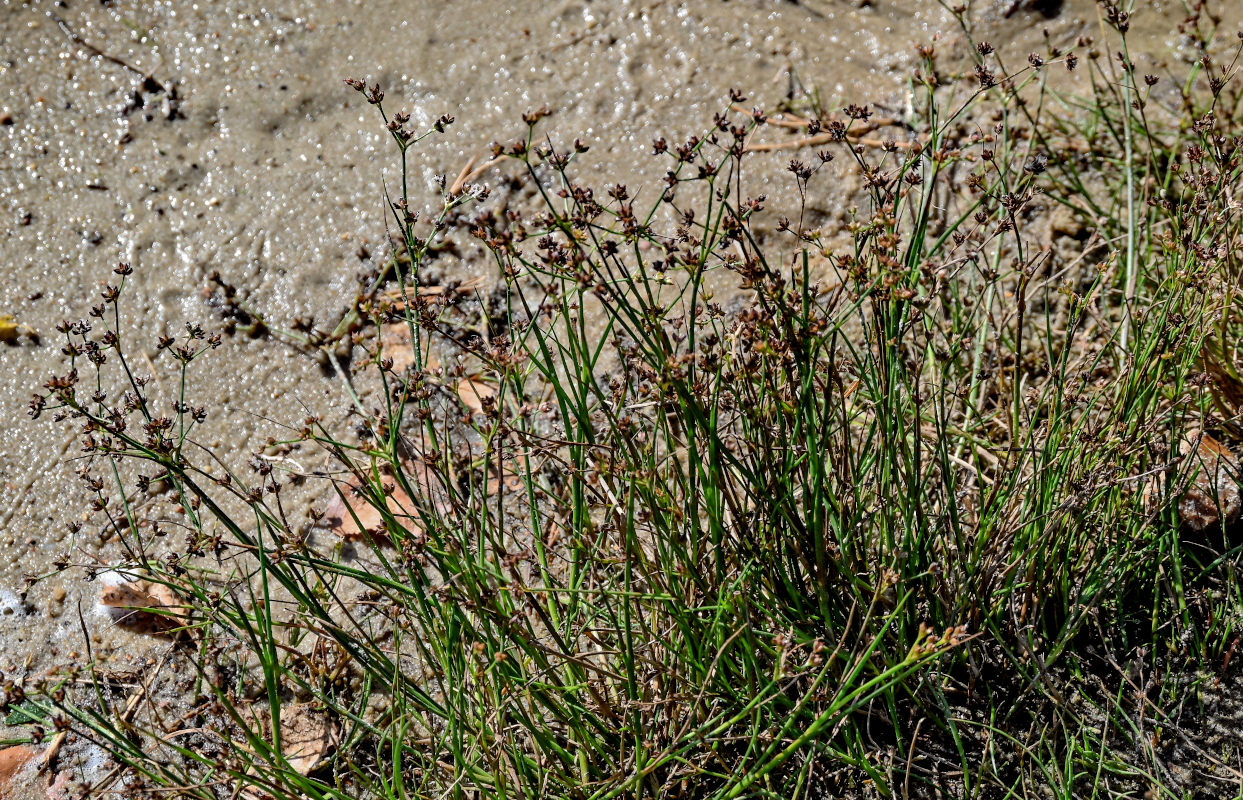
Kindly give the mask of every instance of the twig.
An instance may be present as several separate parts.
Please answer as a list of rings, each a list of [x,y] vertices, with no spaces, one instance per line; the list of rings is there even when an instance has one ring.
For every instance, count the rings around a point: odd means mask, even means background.
[[[859,134],[873,132],[881,128],[894,127],[911,128],[907,124],[895,118],[880,118],[864,122],[852,133],[845,135],[845,141],[854,144],[871,147],[892,147],[898,149],[909,149],[914,146],[915,142],[900,142],[864,137]],[[755,144],[749,144],[744,148],[744,152],[762,152],[815,146],[842,140],[828,131],[786,142]],[[783,113],[779,116],[765,117],[764,124],[790,129],[803,129],[812,124],[811,120],[788,113]],[[743,113],[750,113],[745,109],[735,103],[730,110]]]
[[[100,57],[125,69],[141,77],[145,81],[150,81],[156,86],[158,91],[164,91],[165,87],[150,74],[144,72],[121,58],[108,53],[85,40],[72,29],[64,19],[51,10],[46,13],[70,40],[93,55]]]
[[[479,156],[476,155],[471,157],[459,173],[449,190],[449,195],[456,195],[461,192],[462,188],[466,184],[466,179]]]
[[[460,193],[465,186],[489,169],[504,160],[505,156],[496,156],[477,168],[471,169],[477,159],[477,156],[471,158],[462,170],[449,189],[449,195],[456,195]]]
[[[61,731],[55,735],[41,759],[38,772],[41,773],[47,770],[61,747],[69,731]]]
[[[916,726],[912,739],[906,763],[905,776],[903,786],[903,793],[905,800],[909,800],[910,796],[909,787],[909,782],[919,734],[923,723],[927,717],[920,719]]]

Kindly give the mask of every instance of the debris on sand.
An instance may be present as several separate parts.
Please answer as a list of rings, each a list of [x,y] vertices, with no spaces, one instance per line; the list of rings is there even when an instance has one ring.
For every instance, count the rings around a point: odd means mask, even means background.
[[[103,609],[116,625],[132,632],[150,634],[165,634],[184,626],[188,620],[186,606],[171,588],[165,584],[127,577],[115,572],[104,574],[99,601]]]
[[[1184,440],[1182,450],[1185,457],[1189,455],[1193,459],[1194,481],[1180,500],[1178,510],[1181,521],[1193,531],[1203,531],[1220,523],[1229,524],[1238,520],[1243,512],[1243,499],[1240,495],[1238,480],[1240,473],[1239,461],[1227,447],[1207,434],[1196,436],[1194,432]]]
[[[396,322],[381,325],[379,336],[383,356],[392,361],[391,370],[399,375],[416,362],[410,327],[406,322]],[[437,365],[433,357],[425,366],[432,368]]]
[[[11,344],[17,343],[20,338],[24,336],[33,342],[38,342],[38,335],[35,330],[26,325],[17,322],[13,316],[8,314],[0,314],[0,342]]]
[[[321,519],[319,524],[347,541],[370,536],[374,538],[387,538],[386,515],[368,498],[372,495],[361,491],[359,477],[353,477],[338,486]],[[382,474],[382,485],[385,496],[385,508],[401,527],[413,533],[420,534],[423,530],[418,506],[392,473],[391,468],[386,468]],[[425,491],[428,487],[429,473],[423,462],[418,459],[402,463],[402,472],[408,483],[418,486]]]
[[[5,797],[10,796],[10,788],[14,779],[35,757],[38,753],[34,749],[24,745],[18,745],[0,749],[0,796]]]
[[[325,714],[315,711],[309,702],[281,708],[281,744],[283,755],[289,766],[301,775],[307,775],[320,764],[337,744],[337,728]]]
[[[337,725],[322,712],[315,710],[310,702],[282,707],[280,713],[280,739],[282,755],[290,768],[300,775],[306,776],[322,764],[339,743],[339,731]],[[273,800],[273,795],[255,786],[250,786],[242,790],[240,797],[244,800]],[[257,709],[265,728],[270,728],[268,709]],[[253,766],[248,774],[257,774]]]
[[[496,389],[493,385],[484,382],[476,376],[464,378],[459,382],[456,388],[456,393],[466,407],[474,413],[482,413],[484,410],[485,400],[495,397]]]

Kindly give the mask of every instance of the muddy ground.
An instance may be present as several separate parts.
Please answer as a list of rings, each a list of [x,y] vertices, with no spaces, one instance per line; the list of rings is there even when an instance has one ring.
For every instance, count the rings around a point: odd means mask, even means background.
[[[469,159],[522,134],[521,113],[545,104],[555,112],[543,129],[564,144],[579,136],[593,148],[584,163],[589,184],[626,183],[642,197],[663,173],[650,164],[650,141],[661,136],[673,141],[703,130],[737,86],[756,104],[771,108],[795,92],[818,91],[829,109],[855,101],[901,116],[916,44],[937,40],[940,51],[963,56],[966,37],[940,4],[930,1],[623,0],[346,2],[67,2],[9,2],[0,7],[0,311],[37,334],[0,347],[0,658],[5,675],[33,674],[81,657],[85,625],[96,657],[116,650],[136,667],[155,662],[163,643],[121,631],[96,611],[99,588],[73,570],[27,587],[26,577],[46,575],[59,555],[86,564],[116,559],[115,542],[101,544],[96,517],[73,536],[66,524],[84,519],[89,500],[74,473],[76,448],[66,425],[26,417],[26,404],[41,382],[64,367],[55,323],[84,317],[118,261],[133,264],[123,323],[135,362],[159,361],[155,341],[193,321],[211,329],[220,323],[202,297],[208,274],[217,270],[277,325],[305,317],[330,328],[355,289],[355,274],[385,253],[383,186],[396,180],[394,150],[373,109],[341,81],[354,76],[382,83],[392,108],[406,108],[419,128],[448,113],[456,123],[414,151],[413,176],[430,187],[437,174],[456,175]],[[233,337],[193,371],[191,397],[212,412],[198,439],[235,465],[264,440],[313,412],[331,424],[344,419],[349,402],[339,379],[276,338]],[[1044,31],[1059,46],[1102,31],[1093,2],[975,2],[976,38],[990,40],[1015,62],[1044,47]],[[1132,56],[1146,72],[1184,74],[1190,58],[1175,31],[1181,3],[1141,2],[1131,39]],[[752,161],[751,190],[774,199],[774,220],[789,189],[786,152]],[[486,260],[467,251],[437,266],[447,279],[488,275]],[[79,754],[77,763],[59,765],[82,782],[95,778],[101,763]],[[839,197],[812,199],[826,224],[842,219]],[[164,357],[156,392],[172,403],[171,366]]]

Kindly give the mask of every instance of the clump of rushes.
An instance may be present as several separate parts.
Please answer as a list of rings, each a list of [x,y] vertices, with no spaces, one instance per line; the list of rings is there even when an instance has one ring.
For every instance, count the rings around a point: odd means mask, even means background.
[[[1229,364],[1205,339],[1233,324],[1240,120],[1216,65],[1205,63],[1210,91],[1181,90],[1184,107],[1155,112],[1125,53],[1126,14],[1108,6],[1121,56],[1049,50],[1011,71],[986,42],[963,75],[948,74],[932,48],[921,49],[914,117],[880,121],[863,105],[830,114],[810,99],[777,115],[743,111],[740,91],[702,137],[653,144],[665,178],[643,205],[623,184],[597,192],[574,178],[587,147],[538,134],[546,110],[527,115],[525,136],[494,148],[494,162],[541,200],[534,212],[494,209],[467,169],[431,212],[416,213],[406,178],[414,143],[454,122],[446,116],[421,135],[388,108],[381,87],[349,81],[380,113],[400,153],[401,193],[388,199],[401,247],[327,343],[332,360],[371,326],[405,324],[414,362],[399,370],[381,345],[353,366],[380,384],[370,397],[343,380],[362,423],[352,438],[309,418],[297,441],[318,444],[351,474],[340,504],[365,533],[356,559],[287,518],[283,462],[258,456],[245,471],[230,471],[194,443],[194,427],[208,412],[179,399],[172,417],[159,417],[118,336],[122,281],[86,321],[63,326],[70,367],[32,403],[82,426],[86,453],[116,484],[87,475],[132,561],[124,568],[172,588],[186,604],[180,657],[200,676],[194,730],[173,737],[159,716],[113,705],[96,675],[92,697],[65,694],[75,675],[41,688],[7,688],[113,754],[125,789],[200,798],[659,797],[986,796],[1146,791],[1175,780],[1142,730],[1169,698],[1129,693],[1124,662],[1171,674],[1193,665],[1227,667],[1238,639],[1237,550],[1222,532],[1190,543],[1181,536],[1175,501],[1197,475],[1181,449],[1189,429],[1223,431],[1204,363]],[[801,205],[820,191],[830,161],[852,161],[864,181],[843,248],[798,219],[762,241],[755,222],[768,200],[745,194],[742,163],[783,147],[803,147],[788,164]],[[481,241],[496,263],[497,289],[485,298],[426,291],[431,253],[459,229]],[[159,480],[177,496],[187,541],[170,551],[130,503],[131,485]],[[320,759],[289,752],[281,708],[308,703],[340,733]],[[162,342],[182,375],[219,340],[192,326],[184,340]],[[1054,91],[1051,69],[1089,71],[1093,93],[1078,98]],[[741,288],[728,305],[705,287],[712,272]],[[799,142],[771,141],[775,127],[803,128]],[[1040,224],[1058,207],[1070,213],[1059,231]],[[454,354],[457,370],[436,369],[435,352]]]

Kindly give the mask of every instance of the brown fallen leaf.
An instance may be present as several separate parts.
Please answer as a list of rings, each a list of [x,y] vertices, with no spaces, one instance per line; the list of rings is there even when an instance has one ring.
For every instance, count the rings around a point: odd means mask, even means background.
[[[70,790],[73,786],[73,771],[69,770],[62,770],[55,773],[46,791],[46,800],[69,800],[70,796]]]
[[[18,745],[0,749],[0,797],[8,797],[10,787],[14,779],[22,770],[37,754],[34,749],[23,745]]]
[[[482,382],[478,377],[472,378],[468,377],[461,379],[456,388],[456,393],[467,408],[476,413],[482,413],[484,409],[484,400],[496,396],[496,389],[493,385]]]
[[[380,538],[387,538],[385,519],[380,510],[358,491],[359,483],[357,478],[352,478],[339,485],[339,489],[327,506],[319,524],[345,540],[355,540],[367,535]],[[411,497],[389,473],[384,474],[384,484],[393,489],[386,497],[386,509],[404,529],[417,534],[423,531],[417,506]],[[412,461],[402,466],[407,479],[425,491],[429,488],[428,471],[421,461]]]
[[[125,580],[118,583],[104,585],[101,589],[100,601],[116,625],[136,633],[156,634],[165,633],[184,626],[188,622],[187,607],[167,585],[143,580]]]
[[[321,521],[330,531],[346,540],[356,540],[366,535],[383,538],[387,536],[384,515],[365,497],[358,493],[359,482],[351,479],[342,485],[339,492],[330,502]],[[386,505],[388,510],[396,519],[398,523],[411,530],[420,530],[412,499],[400,486],[394,485],[393,493],[387,496]]]
[[[300,775],[309,775],[339,743],[339,729],[324,713],[315,711],[310,703],[282,706],[280,715],[281,741],[282,754],[290,767]],[[243,800],[273,800],[273,795],[260,787],[250,786],[243,789],[238,796]],[[270,730],[270,712],[266,707],[251,710],[260,719],[265,730]],[[253,765],[246,774],[252,775],[257,773]]]
[[[1195,531],[1203,531],[1219,523],[1230,523],[1238,520],[1243,513],[1243,500],[1239,488],[1240,465],[1233,453],[1224,445],[1207,434],[1200,435],[1197,447],[1195,432],[1186,437],[1181,448],[1184,456],[1191,455],[1197,473],[1192,484],[1178,503],[1179,516],[1185,525]]]
[[[447,294],[454,295],[468,293],[484,286],[487,280],[481,276],[465,281],[450,285],[425,285],[418,287],[417,292],[408,289],[403,293],[402,288],[393,288],[384,292],[379,296],[393,303],[393,311],[400,312],[404,310],[405,297],[415,295],[425,298],[436,297]]]
[[[338,743],[336,726],[325,714],[314,711],[311,703],[305,703],[281,708],[281,743],[282,753],[291,768],[302,775],[307,775],[320,764]]]
[[[412,342],[410,326],[405,322],[394,322],[381,325],[379,339],[382,350],[382,356],[392,360],[392,367],[393,371],[400,374],[408,367],[415,363],[414,348]],[[440,365],[434,353],[429,352],[423,366],[428,369],[433,369]]]
[[[485,485],[485,493],[489,496],[494,496],[503,491],[509,493],[518,492],[524,488],[524,482],[519,474],[506,467],[499,477],[495,474],[495,469],[489,471],[489,476]]]

